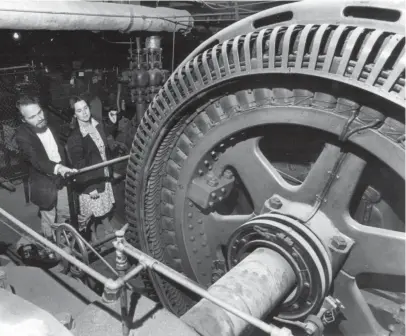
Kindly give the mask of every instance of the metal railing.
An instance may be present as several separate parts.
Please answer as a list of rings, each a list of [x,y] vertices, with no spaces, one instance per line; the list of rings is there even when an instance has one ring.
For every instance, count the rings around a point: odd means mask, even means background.
[[[109,301],[109,296],[116,298],[126,296],[125,287],[126,282],[138,275],[142,270],[147,269],[154,271],[175,282],[185,288],[210,301],[216,305],[237,316],[265,332],[269,335],[278,335],[283,334],[282,329],[274,325],[265,323],[264,321],[249,315],[218,299],[212,295],[205,289],[190,279],[127,243],[124,238],[125,233],[128,223],[115,233],[116,241],[112,243],[116,249],[116,255],[119,263],[123,264],[123,254],[134,257],[140,264],[127,273],[122,274],[115,280],[108,278],[77,259],[42,236],[30,228],[0,207],[0,214],[4,216],[19,228],[38,241],[84,272],[89,276],[103,284],[105,287],[103,296],[106,301]],[[126,324],[123,328],[123,335],[128,335],[128,327]],[[127,314],[127,305],[122,311],[123,314]],[[123,315],[123,324],[127,319]],[[121,268],[117,270],[122,272]]]
[[[269,335],[275,336],[286,335],[286,328],[280,328],[272,324],[269,324],[236,308],[231,305],[224,302],[214,296],[208,291],[195,282],[150,256],[127,243],[124,237],[129,224],[127,223],[110,238],[117,238],[113,243],[116,253],[116,270],[118,275],[117,279],[108,278],[90,267],[36,232],[27,226],[22,222],[0,207],[0,213],[17,227],[73,265],[104,285],[104,289],[103,298],[106,303],[116,301],[120,298],[121,306],[123,336],[129,336],[127,293],[127,289],[128,281],[136,276],[145,269],[155,272],[167,278],[200,296],[260,329]],[[77,175],[129,159],[129,155],[121,157],[81,169],[77,172],[69,176],[70,179]],[[127,255],[137,260],[139,264],[133,269],[126,273],[129,268],[129,264],[127,260]],[[102,242],[109,241],[107,239]]]
[[[77,197],[77,193],[76,193],[73,185],[75,176],[94,170],[119,163],[129,159],[130,155],[127,155],[109,160],[90,166],[80,169],[76,172],[66,176],[67,181],[68,199],[71,224],[74,228],[78,229],[78,212],[76,211]]]

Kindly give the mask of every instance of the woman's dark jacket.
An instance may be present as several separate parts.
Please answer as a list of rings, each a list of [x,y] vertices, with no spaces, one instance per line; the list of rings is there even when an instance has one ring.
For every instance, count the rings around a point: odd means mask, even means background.
[[[87,134],[84,138],[77,123],[69,137],[66,144],[67,158],[70,162],[73,168],[79,169],[103,162],[101,155],[97,146],[89,134]],[[82,174],[78,174],[75,178],[75,192],[88,194],[96,189],[100,193],[105,190],[105,183],[108,179],[104,173],[104,168],[99,168]],[[111,159],[110,147],[112,146],[111,140],[107,138],[115,133],[117,125],[109,123],[104,126],[99,122],[96,128],[104,142],[107,160]],[[111,166],[109,168],[110,176],[112,176],[112,171]]]

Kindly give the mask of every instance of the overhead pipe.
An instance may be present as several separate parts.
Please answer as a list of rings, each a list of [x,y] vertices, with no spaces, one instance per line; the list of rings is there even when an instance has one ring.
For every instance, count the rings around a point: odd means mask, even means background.
[[[193,19],[190,13],[184,10],[161,7],[152,8],[146,6],[88,1],[29,1],[0,1],[0,29],[31,30],[78,30],[101,31],[120,31],[126,33],[134,31],[145,31],[158,32],[162,31],[173,32],[183,31],[188,32],[193,28]]]

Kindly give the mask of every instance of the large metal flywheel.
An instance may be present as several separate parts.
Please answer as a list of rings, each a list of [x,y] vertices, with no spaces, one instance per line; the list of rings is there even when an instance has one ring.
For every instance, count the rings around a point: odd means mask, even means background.
[[[369,301],[371,294],[404,292],[405,260],[404,208],[405,142],[404,98],[405,78],[404,36],[398,31],[337,22],[315,24],[283,23],[228,39],[204,51],[178,68],[157,95],[147,111],[134,139],[127,172],[126,191],[127,220],[137,231],[137,241],[142,250],[205,286],[209,286],[223,275],[260,241],[275,249],[281,248],[298,268],[297,296],[306,286],[309,293],[306,300],[295,299],[295,293],[285,301],[278,313],[286,319],[299,320],[311,313],[316,313],[322,299],[329,294],[340,299],[345,307],[342,331],[349,335],[383,335],[389,333],[388,324],[373,313]],[[196,302],[192,294],[152,273],[145,276],[146,284],[165,306],[180,316]],[[330,252],[326,252],[323,235],[328,235],[331,230],[338,232],[353,242],[341,265],[330,263]],[[315,230],[306,223],[315,218],[325,218],[325,230]],[[347,242],[337,239],[331,244],[339,253],[347,248]],[[272,241],[261,230],[272,233]]]

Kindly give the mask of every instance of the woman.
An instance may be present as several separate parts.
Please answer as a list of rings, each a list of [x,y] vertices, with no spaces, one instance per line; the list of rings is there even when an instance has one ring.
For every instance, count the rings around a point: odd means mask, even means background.
[[[79,169],[100,163],[110,159],[110,154],[109,139],[113,130],[117,120],[116,111],[109,111],[110,124],[104,126],[93,118],[85,97],[76,96],[71,98],[70,103],[71,107],[74,111],[75,126],[67,141],[67,153],[73,167]],[[85,173],[77,175],[75,179],[75,188],[79,195],[80,217],[79,230],[85,229],[89,219],[93,216],[103,224],[106,235],[113,232],[109,216],[114,206],[115,200],[111,183],[109,181],[112,174],[111,167],[104,167]],[[93,243],[98,239],[96,229],[96,222],[93,221],[91,237]]]

